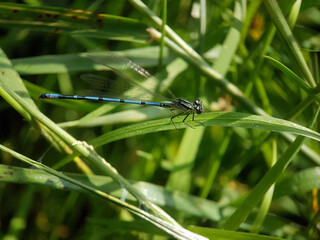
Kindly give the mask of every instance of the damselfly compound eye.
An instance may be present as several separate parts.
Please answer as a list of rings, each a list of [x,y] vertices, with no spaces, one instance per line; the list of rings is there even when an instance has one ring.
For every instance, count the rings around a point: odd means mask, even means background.
[[[204,110],[204,108],[201,100],[200,99],[196,99],[194,103],[194,106],[197,114],[201,114]]]

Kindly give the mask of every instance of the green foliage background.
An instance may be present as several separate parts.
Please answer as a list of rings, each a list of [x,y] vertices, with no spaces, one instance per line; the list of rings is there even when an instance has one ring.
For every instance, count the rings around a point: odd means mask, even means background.
[[[256,1],[142,1],[137,0],[89,1],[1,1],[0,6],[0,94],[3,99],[0,103],[1,118],[0,153],[0,239],[153,239],[205,239],[319,239],[319,162],[319,89],[320,1],[279,1],[272,0]],[[149,71],[177,96],[192,100],[198,97],[204,101],[205,113],[195,116],[205,127],[191,121],[191,116],[187,121],[194,129],[183,123],[183,116],[174,120],[178,131],[170,120],[172,114],[167,109],[65,100],[38,100],[39,93],[51,92],[73,94],[87,87],[80,79],[80,74],[96,72],[110,76],[105,67],[94,63],[86,56],[88,52],[95,54],[110,52],[127,57]]]

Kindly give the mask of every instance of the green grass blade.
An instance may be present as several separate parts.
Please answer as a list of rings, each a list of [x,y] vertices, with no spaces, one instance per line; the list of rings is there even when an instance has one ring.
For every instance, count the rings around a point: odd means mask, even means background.
[[[287,150],[277,162],[268,172],[263,178],[255,187],[244,201],[234,213],[228,218],[223,227],[228,230],[236,230],[240,225],[248,216],[252,210],[261,200],[263,196],[282,173],[292,159],[298,152],[303,142],[304,137],[299,136],[290,146]]]
[[[319,103],[320,103],[320,95],[317,91],[306,84],[301,78],[288,68],[285,65],[271,57],[266,56],[266,57],[273,65],[284,73],[288,78],[291,81],[296,85],[305,91],[311,97],[316,101]]]
[[[15,108],[27,121],[31,121],[31,117],[28,112],[27,112],[8,94],[4,91],[3,92],[3,87],[5,86],[13,91],[14,91],[24,97],[26,101],[34,107],[36,107],[33,101],[30,97],[26,88],[22,81],[17,72],[12,69],[12,65],[11,63],[7,58],[5,54],[1,48],[0,51],[0,92],[1,96]]]
[[[274,237],[261,235],[249,233],[230,231],[218,229],[191,226],[189,229],[200,234],[209,238],[209,239],[220,240],[235,240],[233,239],[242,240],[285,240],[282,238]]]
[[[82,183],[62,173],[56,171],[38,162],[24,156],[7,148],[0,144],[0,149],[10,154],[16,158],[37,168],[42,170],[51,175],[53,175],[85,190],[90,193],[112,202],[113,203],[126,209],[136,215],[144,219],[153,224],[165,232],[174,237],[178,239],[195,239],[204,240],[207,239],[199,235],[193,233],[177,225],[174,225],[150,214],[136,207],[118,199],[113,197],[112,196],[92,187]]]
[[[222,218],[221,212],[223,207],[214,202],[203,199],[198,197],[185,194],[175,191],[167,191],[164,187],[144,182],[130,181],[133,186],[141,191],[143,191],[148,199],[159,206],[169,207],[177,210],[177,211],[196,216],[203,217],[204,212],[206,217],[214,221],[220,221]],[[0,176],[3,181],[7,183],[30,184],[61,190],[66,190],[66,189],[82,193],[86,193],[86,190],[65,180],[37,169],[29,169],[17,167],[13,167],[0,164]],[[123,195],[123,190],[119,184],[114,181],[109,177],[105,176],[92,175],[88,176],[81,174],[65,173],[63,174],[86,185],[119,198]],[[126,197],[126,202],[136,202],[137,200],[129,193]]]
[[[96,14],[90,11],[76,10],[55,7],[41,6],[32,6],[24,4],[16,4],[0,3],[0,14],[2,17],[0,20],[0,26],[26,28],[30,30],[38,31],[61,34],[70,34],[76,37],[81,37],[103,39],[110,39],[124,41],[129,41],[145,43],[147,38],[147,34],[145,30],[148,26],[134,19],[105,14]]]
[[[242,23],[244,19],[246,10],[246,6],[242,0],[236,0],[235,3],[232,25],[228,33],[220,51],[219,56],[215,62],[213,66],[213,69],[220,73],[224,77],[230,67],[231,62],[234,57],[236,51],[240,42]]]
[[[224,225],[224,228],[228,230],[236,230],[240,225],[248,216],[252,210],[261,200],[263,196],[268,190],[276,181],[299,151],[302,145],[305,138],[302,136],[298,136],[294,142],[292,143],[278,160],[276,163],[267,173],[253,189],[248,196],[234,213],[227,220]],[[314,123],[318,116],[320,108],[314,116],[310,125],[313,126]]]
[[[311,138],[320,141],[320,134],[312,130],[297,124],[288,121],[270,117],[266,117],[249,114],[233,112],[214,112],[202,114],[196,117],[196,121],[202,122],[206,126],[213,126],[236,127],[259,129],[270,131],[291,133]],[[173,129],[175,129],[171,122],[170,118],[166,118],[164,119],[156,120],[140,123],[115,130],[107,133],[89,142],[96,147],[121,139],[153,132],[163,131]],[[175,121],[175,124],[178,129],[189,127],[181,121],[184,119],[182,117]],[[186,120],[187,123],[197,128],[203,128],[197,124],[192,122],[192,120]]]
[[[205,129],[203,128],[198,128],[195,130],[188,127],[185,132],[183,137],[177,154],[173,162],[173,166],[174,170],[170,175],[167,181],[166,186],[169,190],[176,190],[187,193],[190,191],[190,187],[192,182],[192,171],[201,140]]]
[[[144,182],[130,181],[134,187],[143,191],[148,199],[159,206],[168,207],[187,214],[200,217],[204,217],[216,222],[222,221],[225,216],[225,213],[234,210],[233,208],[228,206],[194,196],[185,194],[177,191],[167,191],[164,187]],[[86,190],[80,187],[53,175],[51,175],[41,170],[16,167],[9,166],[0,164],[0,177],[4,183],[31,184],[60,190],[70,190],[86,194]],[[302,195],[307,193],[314,189],[320,189],[320,184],[319,180],[320,174],[319,167],[303,170],[292,176],[286,177],[277,184],[275,189],[274,198],[277,199],[283,196]],[[110,177],[93,175],[87,176],[82,174],[64,173],[67,176],[93,188],[109,194],[117,198],[122,196],[123,190],[119,184],[113,181]],[[136,199],[129,193],[126,198],[126,202],[136,202]]]
[[[250,230],[251,233],[259,233],[261,230],[263,226],[264,220],[265,222],[266,217],[271,205],[274,191],[274,188],[275,184],[273,184],[266,193],[263,198],[261,204],[254,221]],[[272,168],[275,163],[277,159],[277,144],[275,139],[272,139],[272,154],[270,163]]]
[[[87,57],[87,53],[78,53],[72,54],[48,55],[33,57],[14,59],[12,61],[14,67],[19,73],[23,75],[36,74],[49,74],[64,73],[76,71],[92,71],[107,70],[107,68],[100,64],[95,64],[92,60]],[[142,50],[140,49],[133,49],[125,51],[115,51],[112,53],[121,55],[130,59],[140,65],[144,67],[157,66],[158,61],[157,57],[158,51],[158,47],[147,47]],[[167,58],[168,52],[164,50],[164,57]],[[94,52],[91,53],[93,56]],[[101,51],[98,53],[101,54]]]
[[[297,42],[293,36],[293,34],[285,18],[284,17],[278,4],[275,0],[264,0],[264,2],[270,15],[272,18],[279,32],[284,40],[286,44],[289,48],[294,57],[294,59],[297,63],[304,75],[306,79],[310,86],[314,87],[316,86],[315,81],[308,67],[304,58]]]

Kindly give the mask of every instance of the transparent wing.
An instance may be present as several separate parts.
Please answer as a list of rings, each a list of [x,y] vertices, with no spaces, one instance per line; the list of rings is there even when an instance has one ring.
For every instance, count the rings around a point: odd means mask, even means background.
[[[83,74],[79,77],[89,84],[88,90],[83,90],[78,93],[79,95],[92,96],[105,97],[125,99],[138,100],[148,100],[152,99],[154,95],[148,92],[144,91],[144,89],[137,86],[133,86],[130,82],[119,79],[118,80],[114,79],[108,78],[104,76],[92,74]]]
[[[155,78],[147,71],[141,67],[130,60],[118,55],[106,53],[101,54],[97,54],[93,55],[88,53],[87,56],[97,63],[105,66],[113,71],[121,79],[117,80],[112,80],[116,82],[114,83],[111,81],[103,80],[109,82],[109,86],[110,85],[131,86],[130,87],[126,87],[129,92],[126,94],[117,95],[120,96],[126,96],[130,98],[133,98],[137,96],[144,99],[150,99],[153,97],[159,99],[168,101],[169,99],[165,97],[154,92],[159,86],[159,81]],[[109,96],[111,96],[109,92],[109,89],[107,92]],[[130,93],[129,89],[132,89]],[[114,93],[117,94],[117,92]]]

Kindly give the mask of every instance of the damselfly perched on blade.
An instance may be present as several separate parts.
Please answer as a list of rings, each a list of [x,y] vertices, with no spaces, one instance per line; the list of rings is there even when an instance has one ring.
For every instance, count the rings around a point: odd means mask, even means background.
[[[185,99],[177,98],[169,91],[169,92],[173,98],[171,99],[154,92],[143,86],[135,80],[138,79],[147,80],[153,78],[146,70],[133,62],[123,57],[116,55],[106,55],[102,57],[88,55],[93,61],[106,67],[112,70],[112,71],[121,78],[116,80],[101,76],[92,74],[85,74],[80,77],[90,84],[101,86],[101,90],[84,95],[66,95],[45,93],[40,94],[39,98],[44,99],[72,99],[76,100],[99,101],[110,102],[125,103],[154,106],[164,108],[168,108],[171,110],[177,110],[181,112],[171,117],[171,121],[175,127],[173,119],[181,115],[186,115],[182,122],[191,127],[190,125],[185,122],[189,115],[192,114],[192,121],[196,121],[194,119],[195,114],[201,114],[204,109],[201,99],[196,99],[193,103]],[[114,86],[120,84],[122,80],[131,88],[126,91],[131,93],[130,97],[126,97],[127,93],[121,96]],[[154,97],[162,101],[144,101],[141,99],[145,99],[145,96],[141,97],[141,93],[148,96],[150,98]],[[112,59],[113,65],[107,63],[107,59]],[[139,96],[133,96],[132,93],[140,93]],[[203,126],[203,123],[197,122]]]

